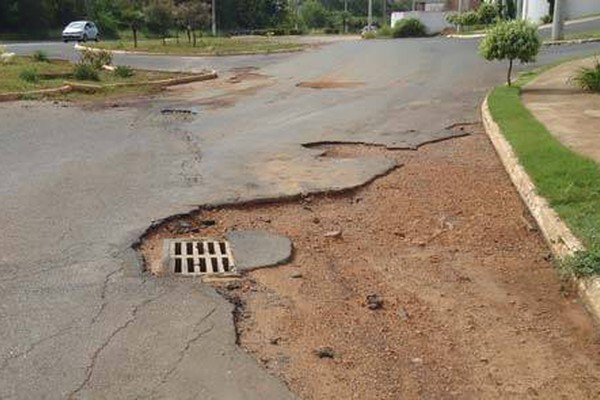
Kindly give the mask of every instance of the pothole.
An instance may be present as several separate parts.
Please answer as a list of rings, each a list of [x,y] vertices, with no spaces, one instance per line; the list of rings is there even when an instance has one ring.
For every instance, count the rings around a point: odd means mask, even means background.
[[[327,89],[348,88],[354,88],[360,86],[364,84],[363,82],[343,81],[309,81],[305,82],[301,82],[295,85],[298,87],[317,89]]]

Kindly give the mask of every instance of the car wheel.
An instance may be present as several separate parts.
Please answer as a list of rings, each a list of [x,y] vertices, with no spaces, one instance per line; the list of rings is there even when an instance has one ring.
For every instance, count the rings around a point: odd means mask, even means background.
[[[83,35],[82,40],[84,43],[87,42],[87,35]]]

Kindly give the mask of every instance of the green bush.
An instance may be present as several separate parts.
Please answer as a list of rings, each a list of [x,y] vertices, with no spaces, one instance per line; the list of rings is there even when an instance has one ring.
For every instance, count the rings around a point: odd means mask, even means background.
[[[500,16],[500,11],[497,5],[493,4],[484,3],[477,9],[478,24],[489,25],[495,22]]]
[[[20,72],[19,76],[21,80],[32,83],[38,82],[40,78],[38,72],[33,68],[26,68]]]
[[[99,81],[99,75],[98,70],[89,64],[83,63],[77,63],[74,68],[74,77],[78,80]]]
[[[370,31],[362,34],[362,38],[368,40],[375,39],[377,36],[376,32]]]
[[[536,26],[527,22],[519,20],[510,20],[501,22],[489,29],[486,36],[480,44],[479,50],[481,55],[487,60],[509,60],[509,65],[507,77],[507,83],[511,87],[511,77],[514,60],[518,60],[522,63],[534,62],[541,46],[541,41]]]
[[[406,18],[397,22],[392,31],[393,38],[414,37],[421,37],[426,36],[426,27],[419,19],[415,18]]]
[[[469,26],[479,25],[479,14],[474,11],[468,11],[458,14],[450,14],[446,16],[446,20],[454,25]]]
[[[585,67],[580,69],[572,79],[577,86],[585,90],[596,92],[600,92],[600,61],[596,60],[595,66],[590,68]]]
[[[47,53],[42,50],[36,50],[33,55],[33,57],[34,61],[39,62],[49,62],[49,57],[48,59]]]
[[[544,15],[541,20],[543,24],[548,24],[552,23],[553,19],[554,18],[550,15]]]
[[[376,31],[376,36],[379,37],[385,38],[386,37],[392,37],[393,33],[393,32],[392,28],[386,25],[385,25]]]
[[[98,70],[99,70],[105,65],[110,65],[112,62],[112,52],[105,50],[82,50],[81,55],[79,63],[89,65]]]
[[[116,76],[122,78],[129,78],[133,76],[134,72],[132,68],[128,66],[123,65],[121,66],[117,66],[114,71]]]

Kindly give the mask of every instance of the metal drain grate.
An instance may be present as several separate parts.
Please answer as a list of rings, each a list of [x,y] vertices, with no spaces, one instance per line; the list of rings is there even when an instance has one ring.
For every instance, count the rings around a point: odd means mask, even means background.
[[[228,241],[219,241],[211,239],[202,239],[200,240],[168,240],[168,246],[169,270],[176,274],[187,275],[196,275],[215,274],[232,273],[236,272],[234,262],[229,245]]]

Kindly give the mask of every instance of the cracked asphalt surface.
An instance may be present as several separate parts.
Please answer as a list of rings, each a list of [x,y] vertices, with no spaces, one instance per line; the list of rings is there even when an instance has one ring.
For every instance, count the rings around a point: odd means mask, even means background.
[[[0,191],[2,238],[0,242],[0,389],[0,399],[76,398],[283,399],[295,397],[236,345],[230,305],[211,288],[190,279],[156,279],[142,272],[137,255],[130,247],[153,221],[189,211],[198,205],[287,196],[361,185],[396,166],[385,158],[324,159],[318,150],[303,145],[317,142],[362,142],[409,148],[454,134],[444,128],[454,123],[478,120],[478,103],[492,85],[504,81],[504,66],[484,63],[475,53],[476,42],[434,39],[343,42],[299,54],[221,58],[176,59],[167,57],[123,56],[117,62],[160,69],[217,67],[224,77],[220,81],[173,90],[169,95],[120,107],[87,109],[50,103],[5,103],[0,106]],[[242,94],[223,83],[233,68],[257,67],[264,85],[248,86]],[[546,49],[539,62],[545,63],[598,50],[593,44]],[[165,106],[200,106],[200,114],[190,122],[166,118],[158,111]],[[296,87],[299,82],[317,80],[361,82],[353,88],[316,90]],[[227,97],[227,107],[202,106]]]

